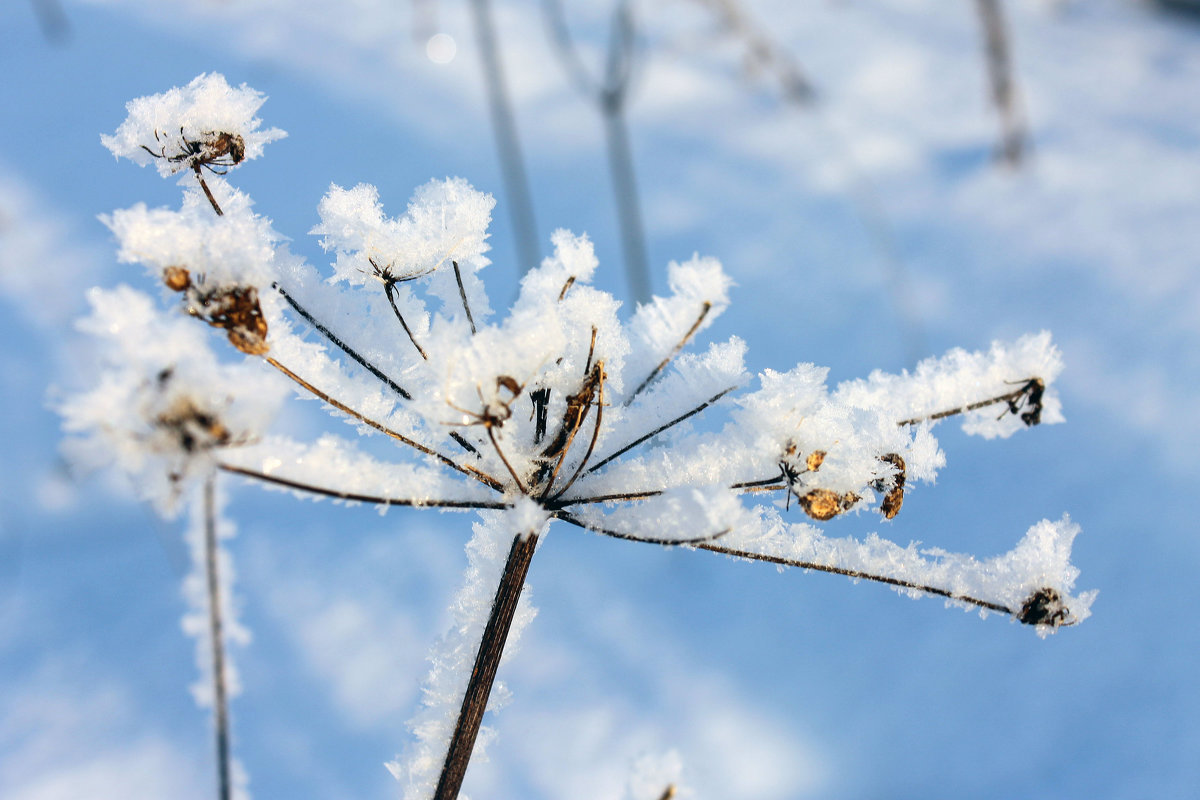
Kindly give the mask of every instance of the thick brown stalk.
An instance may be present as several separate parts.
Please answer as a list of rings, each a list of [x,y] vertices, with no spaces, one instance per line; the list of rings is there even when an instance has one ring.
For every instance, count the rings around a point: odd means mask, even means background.
[[[455,800],[460,790],[479,730],[528,571],[537,543],[538,535],[532,534],[515,536],[509,552],[463,700],[460,712],[434,796],[435,800]]]

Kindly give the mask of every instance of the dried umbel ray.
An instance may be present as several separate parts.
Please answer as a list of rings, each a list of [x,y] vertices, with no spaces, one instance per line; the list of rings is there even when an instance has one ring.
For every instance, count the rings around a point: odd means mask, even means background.
[[[743,367],[744,346],[736,337],[697,353],[687,351],[728,304],[729,280],[715,260],[698,258],[669,267],[672,294],[639,307],[621,322],[618,301],[590,285],[597,262],[587,239],[558,231],[553,256],[527,274],[509,315],[495,317],[478,274],[483,265],[492,200],[460,180],[435,181],[419,189],[402,218],[385,217],[374,187],[333,188],[320,205],[322,244],[336,255],[332,281],[290,254],[241,193],[214,177],[226,214],[214,218],[189,188],[181,211],[119,211],[110,221],[127,259],[143,261],[157,278],[186,296],[189,313],[227,332],[229,341],[368,434],[382,434],[398,444],[401,460],[384,464],[334,436],[309,444],[274,436],[220,455],[219,469],[291,491],[379,505],[480,510],[480,532],[497,531],[511,539],[493,591],[485,588],[474,660],[462,665],[466,688],[447,725],[421,726],[423,742],[446,755],[436,775],[409,773],[414,785],[446,799],[457,795],[537,544],[553,519],[618,539],[699,550],[866,579],[1000,613],[1047,631],[1087,617],[1091,595],[1070,595],[1076,575],[1068,550],[1077,529],[1067,521],[1038,523],[1010,554],[985,561],[939,552],[932,556],[878,539],[835,539],[789,515],[792,495],[807,516],[823,521],[876,501],[884,518],[895,517],[914,482],[930,481],[945,460],[930,431],[938,420],[961,414],[969,431],[991,437],[1062,419],[1051,385],[1062,366],[1047,334],[975,354],[955,351],[901,375],[881,374],[827,389],[824,371],[808,363],[750,378]],[[193,273],[219,288],[208,294]],[[385,292],[362,291],[382,280]]]

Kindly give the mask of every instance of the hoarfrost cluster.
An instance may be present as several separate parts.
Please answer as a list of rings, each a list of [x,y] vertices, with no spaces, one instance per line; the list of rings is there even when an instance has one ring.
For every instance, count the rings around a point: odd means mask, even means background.
[[[64,404],[67,426],[84,455],[108,451],[150,499],[167,509],[188,481],[215,468],[304,495],[366,503],[479,511],[467,587],[456,602],[455,626],[434,658],[411,759],[394,767],[410,781],[408,797],[424,796],[434,787],[475,659],[474,646],[501,604],[496,592],[523,546],[525,564],[553,520],[604,535],[882,581],[910,594],[935,594],[960,605],[1007,614],[1045,633],[1088,617],[1092,593],[1072,594],[1077,573],[1068,556],[1077,528],[1067,520],[1036,522],[1010,553],[987,560],[893,543],[879,536],[832,539],[815,524],[852,511],[896,517],[914,483],[931,482],[947,461],[932,432],[940,419],[961,415],[966,432],[991,438],[1064,419],[1053,385],[1063,366],[1048,333],[1040,333],[975,354],[956,350],[899,375],[879,374],[829,387],[825,369],[804,362],[782,372],[747,373],[741,339],[694,345],[730,302],[731,280],[716,260],[699,256],[668,266],[670,293],[625,313],[618,300],[590,284],[598,263],[588,237],[560,230],[552,235],[553,255],[526,273],[509,313],[495,312],[482,282],[493,199],[459,179],[435,180],[418,189],[404,212],[389,217],[374,186],[332,187],[317,206],[315,233],[332,257],[331,269],[319,269],[290,254],[281,235],[224,176],[284,134],[259,128],[260,94],[206,74],[184,88],[130,102],[127,121],[103,141],[113,153],[170,175],[185,171],[180,209],[130,208],[107,217],[124,261],[142,263],[163,286],[174,311],[129,288],[93,292],[94,314],[82,327],[104,341],[107,368],[96,387]],[[387,437],[396,445],[390,461],[362,452],[351,435],[299,441],[268,429],[279,384],[287,380],[300,397],[315,398],[359,436]],[[523,597],[514,632],[533,614]],[[186,316],[220,330],[228,348]]]

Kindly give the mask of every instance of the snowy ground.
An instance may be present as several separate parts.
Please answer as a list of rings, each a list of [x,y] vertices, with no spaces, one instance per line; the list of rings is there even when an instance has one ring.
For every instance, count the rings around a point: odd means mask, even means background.
[[[811,4],[752,2],[746,9],[807,68],[820,102],[807,111],[780,104],[769,80],[744,80],[734,43],[712,34],[711,17],[696,3],[640,2],[649,50],[629,115],[654,265],[700,253],[719,257],[738,285],[711,338],[744,337],[752,370],[814,360],[839,380],[910,366],[920,357],[1049,328],[1068,365],[1059,385],[1068,422],[995,443],[941,430],[948,461],[936,487],[918,487],[891,524],[866,515],[829,522],[831,535],[885,535],[985,556],[1005,551],[1038,519],[1069,513],[1084,529],[1074,548],[1082,587],[1101,590],[1088,622],[1043,641],[1025,627],[903,598],[878,587],[552,530],[529,575],[539,614],[501,675],[513,692],[487,763],[473,765],[466,786],[473,797],[620,798],[640,758],[676,751],[693,797],[1185,797],[1200,783],[1200,695],[1194,680],[1199,554],[1194,513],[1200,372],[1200,21],[1136,2],[1008,2],[1018,84],[1034,140],[1030,164],[1015,173],[993,163],[996,124],[986,98],[974,5],[904,0]],[[108,155],[98,141],[124,118],[124,102],[215,70],[269,94],[262,117],[291,135],[236,177],[301,255],[326,263],[309,230],[328,184],[375,183],[391,208],[432,177],[460,175],[499,198],[488,281],[494,299],[515,291],[512,245],[465,3],[419,3],[459,45],[448,65],[429,61],[412,6],[364,0],[331,16],[328,3],[64,3],[65,34],[47,39],[29,1],[0,9],[0,331],[1,434],[8,457],[0,467],[0,788],[5,798],[212,798],[209,724],[186,691],[194,676],[192,645],[179,629],[187,554],[179,530],[60,462],[58,421],[45,404],[87,358],[69,329],[89,285],[141,281],[140,272],[116,264],[111,236],[95,217],[136,203],[175,204],[177,188]],[[305,503],[243,486],[231,504],[242,615],[256,639],[237,654],[246,693],[234,704],[236,749],[258,798],[389,797],[397,790],[383,764],[404,748],[429,645],[441,633],[463,566],[468,517]],[[598,285],[624,293],[599,117],[570,87],[547,45],[536,2],[508,2],[498,10],[544,244],[557,226],[591,234],[601,261]],[[601,43],[606,11],[570,9],[584,42]]]

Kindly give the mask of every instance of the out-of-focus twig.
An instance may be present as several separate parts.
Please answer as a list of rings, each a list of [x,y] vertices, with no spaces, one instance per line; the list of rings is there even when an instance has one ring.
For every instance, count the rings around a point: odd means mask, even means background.
[[[470,5],[478,42],[488,96],[491,119],[503,177],[507,202],[522,274],[540,264],[540,252],[529,183],[511,106],[507,84],[500,57],[489,0],[471,0]]]
[[[45,38],[49,41],[55,43],[63,43],[70,34],[70,27],[67,16],[58,0],[31,0],[40,27]]]
[[[215,474],[208,477],[203,486],[204,549],[206,582],[209,616],[212,679],[213,683],[213,704],[219,800],[230,800],[232,792],[229,724],[224,642],[224,626],[222,610],[220,580],[218,569],[219,549],[216,527]]]
[[[595,80],[584,65],[572,38],[559,0],[543,0],[544,13],[551,40],[565,69],[581,92],[596,103],[604,120],[606,144],[621,237],[623,254],[631,294],[637,302],[649,302],[651,290],[642,216],[626,118],[627,103],[637,55],[636,28],[629,0],[619,0],[613,14],[603,80]]]
[[[761,72],[770,75],[778,84],[784,98],[791,102],[805,104],[815,99],[814,87],[797,61],[753,21],[737,0],[693,0],[711,11],[715,16],[722,32],[739,41],[744,49],[743,59],[749,73]]]
[[[1014,81],[1011,54],[1007,29],[1000,0],[975,0],[984,38],[985,58],[991,93],[991,98],[1000,119],[1001,133],[998,155],[1007,165],[1015,167],[1020,164],[1027,150],[1027,132]]]

